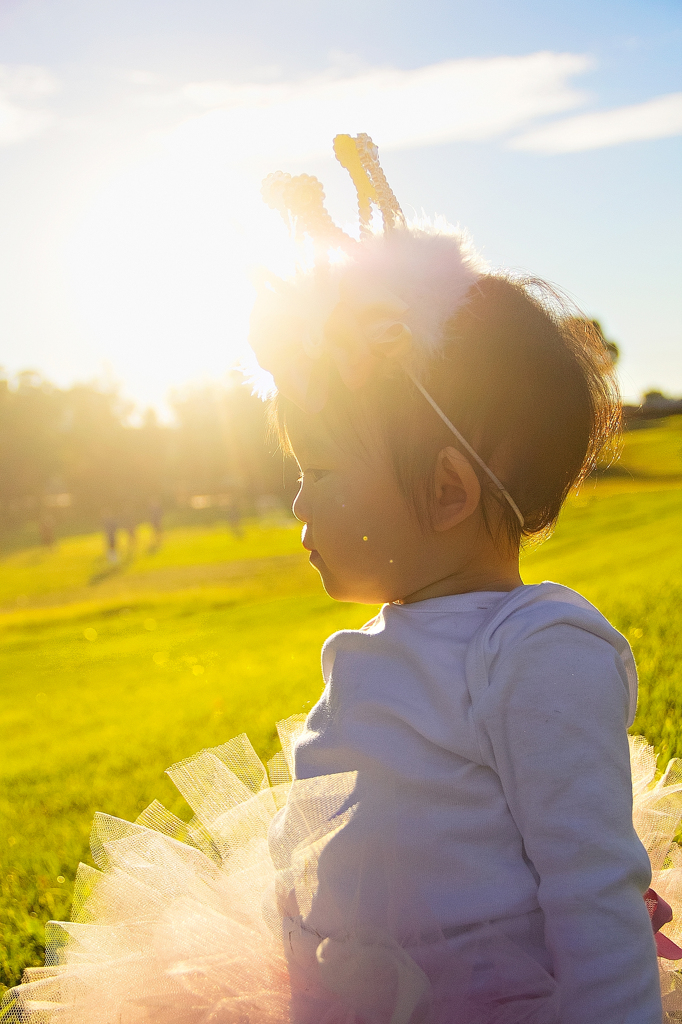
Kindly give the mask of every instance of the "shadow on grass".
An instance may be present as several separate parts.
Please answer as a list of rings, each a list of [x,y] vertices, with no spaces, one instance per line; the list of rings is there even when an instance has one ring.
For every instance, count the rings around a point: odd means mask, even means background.
[[[126,556],[113,563],[107,563],[98,567],[93,573],[88,582],[92,586],[96,585],[116,576],[121,574],[134,560],[132,556]]]

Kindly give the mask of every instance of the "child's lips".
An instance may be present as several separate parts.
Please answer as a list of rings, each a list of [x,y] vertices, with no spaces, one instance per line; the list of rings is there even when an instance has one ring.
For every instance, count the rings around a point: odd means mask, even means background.
[[[301,540],[304,549],[310,552],[309,559],[310,564],[317,568],[318,568],[325,563],[318,551],[313,545],[311,532],[307,524],[305,524],[302,531]]]
[[[305,550],[309,551],[309,560],[311,564],[315,564],[316,562],[321,560],[319,553],[316,549],[309,544],[304,541],[303,546]]]
[[[304,549],[312,553],[316,550],[311,542],[311,538],[309,529],[307,525],[304,525],[302,532],[301,539],[302,545]]]

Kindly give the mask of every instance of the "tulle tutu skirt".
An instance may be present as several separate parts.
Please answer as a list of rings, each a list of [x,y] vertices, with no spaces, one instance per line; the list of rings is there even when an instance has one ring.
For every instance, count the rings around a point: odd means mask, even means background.
[[[649,855],[652,871],[651,889],[667,903],[672,911],[672,920],[661,928],[660,934],[668,940],[659,945],[659,971],[665,1024],[677,1024],[682,1021],[682,959],[667,959],[662,953],[674,944],[682,945],[682,847],[674,840],[682,824],[682,759],[672,759],[663,773],[657,778],[657,756],[642,736],[630,737],[630,748],[633,789],[633,821],[638,834]],[[682,951],[672,949],[678,956]]]
[[[307,930],[305,922],[317,889],[317,864],[323,849],[352,816],[355,773],[292,781],[293,745],[304,720],[302,716],[278,724],[282,750],[265,768],[244,735],[173,766],[168,773],[196,814],[186,824],[154,801],[133,824],[99,813],[93,824],[91,847],[97,869],[80,864],[76,880],[71,922],[47,923],[45,967],[26,969],[21,985],[6,993],[0,1014],[2,1024],[453,1024],[556,1024],[558,1017],[557,985],[539,963],[503,934],[483,927],[450,935],[435,932],[406,942],[386,933],[348,929],[330,938]],[[654,890],[674,909],[674,920],[660,931],[674,942],[682,942],[682,851],[673,839],[682,817],[682,765],[674,760],[657,780],[655,754],[640,736],[631,740],[635,826],[651,857]],[[682,1021],[682,976],[679,962],[658,957],[666,1021]]]

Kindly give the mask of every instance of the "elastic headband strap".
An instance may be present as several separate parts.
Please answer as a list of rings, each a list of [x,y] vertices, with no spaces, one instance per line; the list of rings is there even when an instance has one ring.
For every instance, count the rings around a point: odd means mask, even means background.
[[[497,477],[470,445],[422,385],[408,369],[404,367],[407,375],[440,418],[454,435],[467,452],[487,475],[500,492],[514,512],[522,528],[525,524],[524,516],[508,491]]]

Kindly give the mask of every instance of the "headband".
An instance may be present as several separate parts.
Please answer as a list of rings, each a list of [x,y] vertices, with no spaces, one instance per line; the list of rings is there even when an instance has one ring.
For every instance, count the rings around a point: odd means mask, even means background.
[[[523,528],[525,519],[510,493],[419,382],[425,368],[442,347],[444,325],[464,303],[471,288],[487,269],[464,234],[442,221],[408,223],[379,165],[378,152],[368,135],[361,134],[354,138],[341,134],[334,139],[335,156],[348,171],[357,191],[360,228],[360,240],[351,237],[334,223],[324,206],[324,192],[318,179],[308,175],[270,174],[263,183],[262,193],[267,205],[280,212],[294,235],[311,239],[316,257],[310,270],[298,270],[293,279],[286,281],[263,270],[257,282],[258,292],[251,319],[249,342],[261,367],[272,374],[277,390],[309,414],[321,411],[327,402],[329,375],[334,368],[349,389],[360,389],[388,360],[399,366],[507,502]],[[378,209],[384,226],[380,233],[373,225],[373,206]]]

